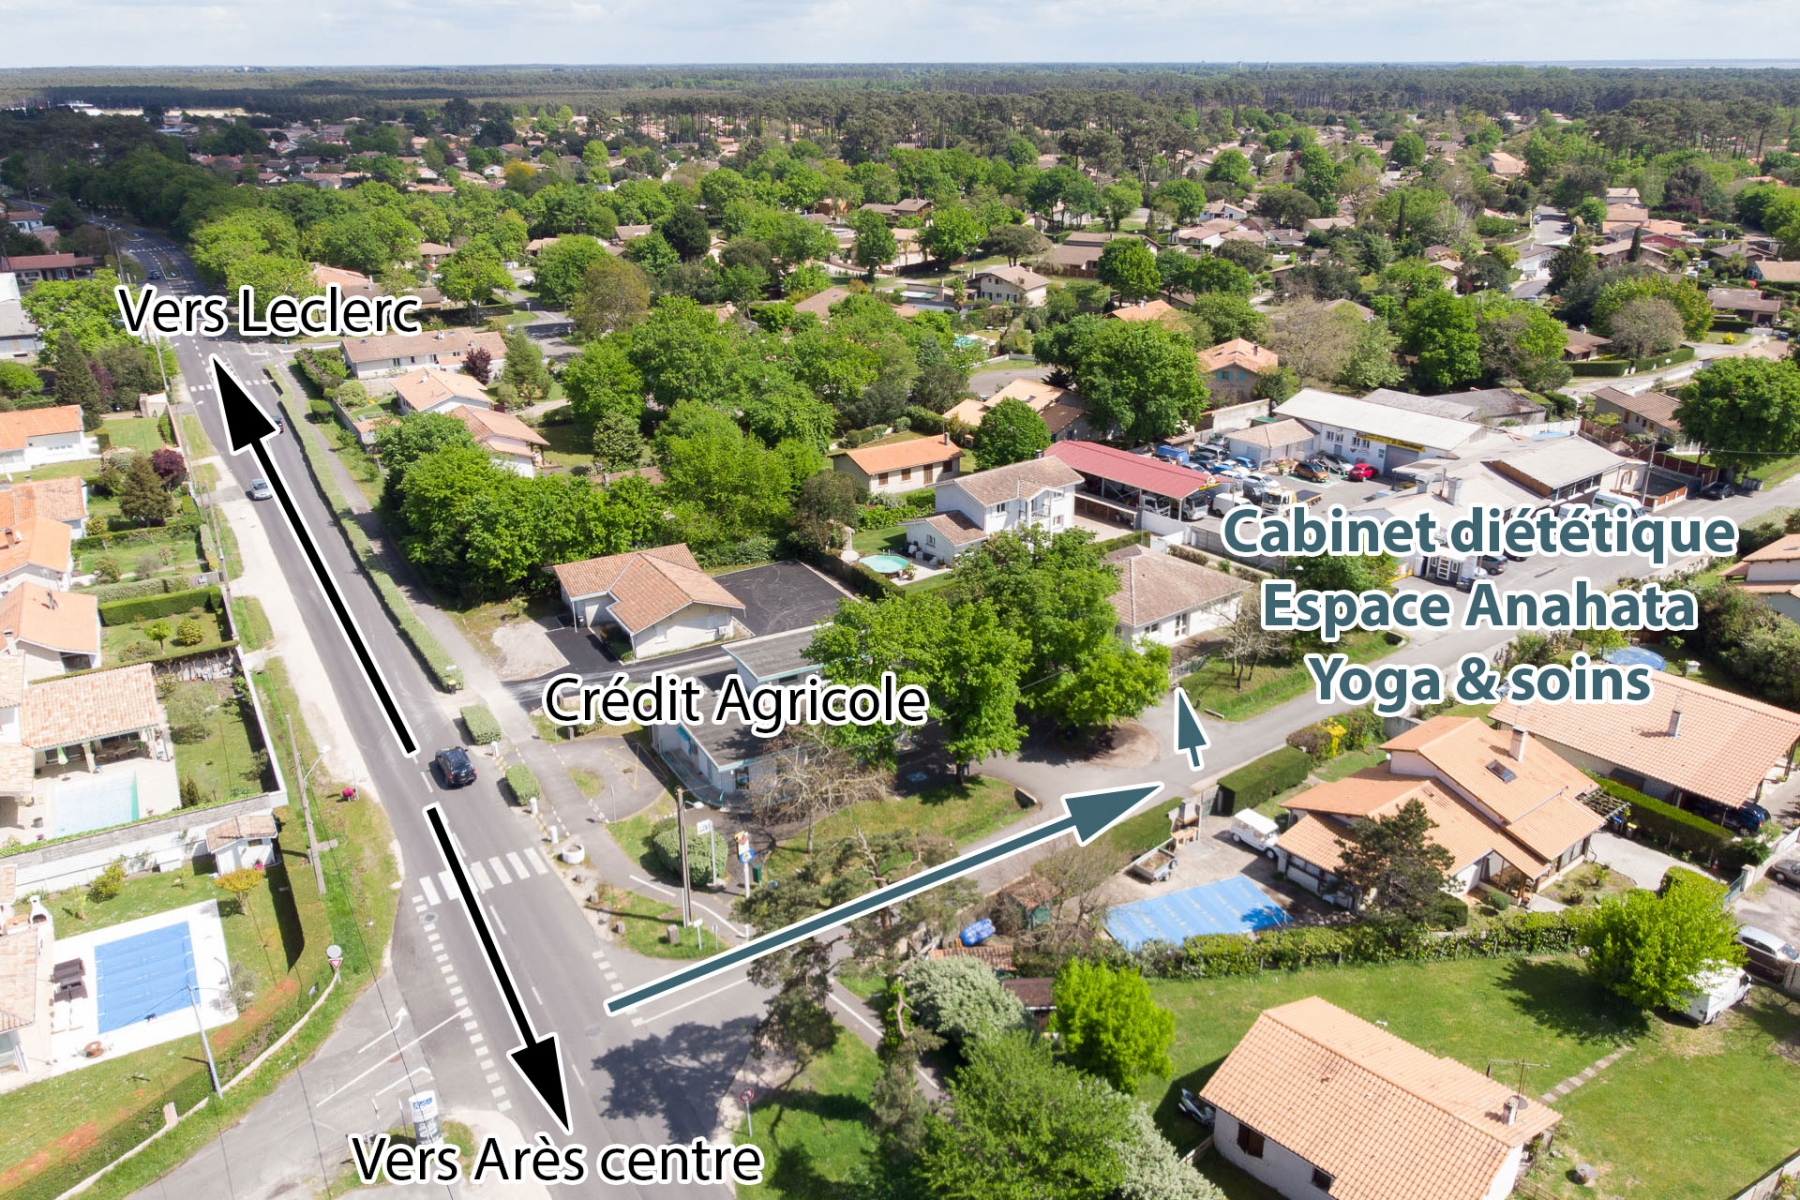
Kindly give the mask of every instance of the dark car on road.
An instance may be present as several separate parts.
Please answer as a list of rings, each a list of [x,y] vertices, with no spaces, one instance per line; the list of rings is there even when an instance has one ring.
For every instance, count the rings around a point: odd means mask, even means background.
[[[1731,484],[1723,480],[1716,480],[1700,490],[1698,494],[1701,498],[1708,500],[1722,500],[1731,496],[1735,490]]]
[[[452,747],[437,751],[432,762],[445,786],[455,788],[470,785],[476,781],[476,772],[466,751],[460,747]]]
[[[1299,478],[1312,482],[1330,482],[1331,476],[1328,467],[1322,462],[1312,460],[1302,462],[1295,467],[1292,473]]]

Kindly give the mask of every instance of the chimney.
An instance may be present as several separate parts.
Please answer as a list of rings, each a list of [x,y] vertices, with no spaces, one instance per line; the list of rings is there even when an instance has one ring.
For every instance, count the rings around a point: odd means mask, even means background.
[[[1448,477],[1445,483],[1445,495],[1448,502],[1454,504],[1458,503],[1463,485],[1463,480],[1459,477]]]
[[[11,655],[15,650],[16,646],[16,637],[15,630],[11,629],[6,629],[0,632],[0,637],[4,638],[4,652]]]
[[[1515,726],[1512,732],[1510,755],[1517,762],[1521,763],[1525,761],[1529,735],[1528,731],[1524,728]]]
[[[1507,1098],[1503,1105],[1503,1123],[1508,1126],[1515,1125],[1518,1114],[1528,1106],[1529,1102],[1525,1097],[1515,1094]]]
[[[1678,707],[1671,710],[1667,730],[1667,736],[1671,738],[1679,738],[1683,714],[1681,709]]]

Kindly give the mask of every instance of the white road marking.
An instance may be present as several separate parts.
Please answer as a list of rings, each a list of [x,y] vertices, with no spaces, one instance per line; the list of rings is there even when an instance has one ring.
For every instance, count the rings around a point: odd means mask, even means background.
[[[501,1099],[496,1106],[496,1110],[502,1112],[506,1112],[512,1107],[509,1100]]]
[[[326,1095],[319,1103],[323,1105],[376,1070],[388,1063],[389,1059],[384,1059]],[[397,1048],[396,1055],[418,1043],[456,1018],[452,1015],[431,1029],[419,1035],[409,1042]]]
[[[460,898],[460,893],[454,882],[454,878],[449,870],[445,870],[438,873],[438,877],[443,887],[444,895],[454,900]]]
[[[543,860],[534,848],[527,847],[523,852],[526,859],[531,865],[534,872],[541,875],[548,873],[548,869]]]
[[[652,1015],[643,1017],[634,1017],[631,1022],[635,1026],[640,1026],[648,1022],[660,1019],[705,1000],[713,997],[740,985],[736,983],[731,983],[714,990]]]
[[[412,1083],[410,1075],[376,1091],[375,1095],[379,1096],[398,1087]],[[421,1067],[411,1074],[428,1077],[431,1073],[429,1067]]]
[[[358,1054],[364,1053],[389,1037],[397,1036],[398,1029],[407,1011],[403,1008],[395,1016],[392,1028],[386,1030],[367,1043],[358,1050]]]
[[[493,885],[480,860],[470,862],[470,869],[478,889],[484,892],[492,889]]]
[[[498,855],[487,860],[492,869],[500,885],[505,885],[512,882],[512,877]]]
[[[515,875],[521,879],[526,877],[527,871],[517,852],[507,852],[506,857],[508,862],[511,866]]]

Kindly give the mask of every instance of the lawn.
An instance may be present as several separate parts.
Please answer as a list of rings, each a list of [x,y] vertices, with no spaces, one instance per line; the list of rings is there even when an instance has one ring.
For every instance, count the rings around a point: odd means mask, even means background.
[[[1389,1031],[1435,1054],[1451,1057],[1481,1072],[1492,1059],[1542,1063],[1525,1071],[1523,1092],[1534,1098],[1645,1031],[1644,1020],[1590,981],[1572,956],[1536,959],[1486,959],[1424,964],[1396,964],[1260,974],[1256,976],[1198,980],[1151,980],[1152,998],[1175,1013],[1174,1074],[1170,1079],[1146,1078],[1137,1092],[1154,1109],[1161,1128],[1181,1150],[1200,1141],[1200,1130],[1176,1112],[1180,1087],[1199,1090],[1263,1009],[1316,994],[1368,1021],[1386,1021]],[[1518,1067],[1495,1066],[1511,1080],[1517,1083]],[[1677,1103],[1665,1096],[1666,1110]]]
[[[878,1149],[867,1099],[882,1068],[874,1053],[849,1031],[837,1025],[835,1045],[814,1060],[785,1088],[758,1099],[752,1110],[755,1138],[740,1128],[738,1144],[753,1142],[762,1148],[765,1160],[765,1184],[738,1188],[739,1197],[782,1197],[791,1200],[826,1200],[846,1194],[842,1187],[865,1162],[879,1170],[875,1156]]]
[[[542,450],[546,463],[562,467],[595,466],[595,459],[592,446],[593,428],[591,424],[568,421],[544,422],[534,428],[550,444]]]
[[[589,907],[606,915],[609,923],[623,925],[625,942],[635,953],[652,958],[689,960],[707,957],[728,947],[713,930],[700,925],[683,931],[681,943],[672,945],[667,939],[667,929],[681,922],[679,903],[651,898],[635,892],[609,886],[603,888],[597,900],[589,902]]]
[[[272,627],[259,599],[255,597],[240,597],[231,600],[231,611],[240,641],[247,650],[260,649],[272,640]]]
[[[665,792],[654,802],[626,819],[608,824],[607,830],[627,858],[648,872],[655,870],[647,850],[651,829],[658,821],[674,815],[674,800]]]
[[[198,417],[192,414],[182,414],[177,417],[181,439],[187,450],[191,462],[214,457],[214,451]]]
[[[103,626],[102,631],[102,658],[107,665],[116,665],[169,654],[194,653],[218,646],[228,639],[223,615],[202,610],[163,619],[170,629],[174,630],[191,620],[198,624],[203,634],[201,641],[179,646],[172,637],[160,645],[147,631],[156,621],[148,620],[128,625]]]
[[[1344,753],[1316,768],[1312,774],[1325,781],[1336,781],[1364,769],[1381,765],[1388,758],[1387,753],[1375,745],[1366,749]]]
[[[880,553],[896,554],[906,556],[906,530],[904,526],[895,526],[890,528],[858,532],[853,536],[851,544],[853,549],[863,556]]]
[[[100,427],[108,436],[113,446],[141,453],[152,453],[164,445],[159,426],[159,421],[155,418],[132,417],[104,421]]]
[[[178,773],[184,783],[190,779],[195,781],[207,802],[257,795],[270,789],[274,779],[268,774],[269,755],[250,725],[254,718],[248,701],[235,699],[232,683],[201,682],[184,685],[211,688],[215,694],[215,705],[202,724],[206,735],[199,741],[176,741],[175,758]]]
[[[1565,1157],[1548,1161],[1530,1177],[1561,1197],[1599,1196],[1630,1200],[1696,1200],[1734,1194],[1792,1155],[1800,1138],[1793,1115],[1800,1110],[1800,1002],[1759,986],[1745,1003],[1704,1028],[1654,1019],[1632,1053],[1557,1103],[1565,1118],[1557,1142]],[[1582,1188],[1567,1177],[1576,1163],[1590,1163],[1600,1170],[1597,1188]]]
[[[168,574],[190,575],[202,569],[198,539],[194,529],[148,530],[131,537],[115,534],[110,545],[79,551],[76,556],[78,573],[94,572],[101,564],[109,560],[122,576],[141,579]],[[180,588],[191,586],[187,581],[177,581]]]
[[[1274,708],[1307,692],[1313,683],[1298,652],[1285,661],[1273,661],[1257,667],[1241,689],[1233,682],[1234,666],[1222,655],[1215,655],[1204,668],[1183,678],[1181,685],[1198,708],[1220,715],[1225,721],[1240,721]],[[1391,654],[1406,644],[1402,635],[1386,632],[1361,631],[1344,636],[1330,652],[1346,654],[1353,663],[1369,663]]]
[[[812,836],[817,847],[861,831],[872,834],[897,831],[926,831],[950,838],[962,849],[1025,816],[1030,810],[1018,803],[1012,785],[996,779],[976,776],[961,784],[948,784],[926,789],[915,795],[862,802],[818,820]],[[765,877],[790,875],[803,861],[808,838],[804,828],[780,843],[765,863]]]

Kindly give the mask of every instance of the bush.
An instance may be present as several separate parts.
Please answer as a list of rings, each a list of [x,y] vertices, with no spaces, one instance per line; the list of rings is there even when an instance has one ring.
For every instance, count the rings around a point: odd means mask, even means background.
[[[1658,889],[1658,896],[1666,896],[1672,891],[1684,888],[1696,888],[1708,895],[1717,903],[1723,903],[1727,889],[1725,884],[1697,871],[1683,867],[1672,867],[1667,870]]]
[[[218,611],[222,603],[222,593],[218,586],[143,596],[99,605],[100,620],[103,625],[116,626],[188,613],[196,609]]]
[[[1306,753],[1313,763],[1320,764],[1346,753],[1360,750],[1381,739],[1385,731],[1384,723],[1371,707],[1364,707],[1314,723],[1288,735],[1287,744]]]
[[[104,581],[90,591],[98,604],[108,604],[112,602],[165,594],[173,589],[174,580],[170,578],[141,579],[121,582],[117,582],[118,566],[115,560],[107,559],[96,566],[96,577],[103,577],[106,572],[100,569],[110,564],[114,577],[114,581]]]
[[[753,536],[737,542],[705,548],[696,553],[696,559],[702,568],[709,569],[757,564],[770,561],[781,556],[781,543],[777,538],[766,536]]]
[[[1709,859],[1721,854],[1732,845],[1732,835],[1722,827],[1693,814],[1652,798],[1615,780],[1600,778],[1597,782],[1606,793],[1629,804],[1629,820],[1643,830],[1656,836],[1666,847],[1683,850]]]
[[[1027,1013],[1019,999],[1002,986],[991,967],[973,958],[921,958],[909,964],[904,976],[907,1000],[921,1023],[928,1029],[960,1045],[992,1038],[1024,1025]]]
[[[680,880],[680,842],[676,819],[671,817],[658,822],[653,828],[648,843],[651,854],[659,869],[672,878]],[[713,880],[713,864],[703,845],[696,854],[696,846],[690,837],[689,848],[690,883],[695,887],[710,886]]]
[[[542,797],[542,790],[538,780],[533,771],[525,764],[517,764],[507,768],[505,775],[506,781],[516,801],[523,805],[527,805]]]
[[[484,706],[474,705],[462,708],[460,713],[472,744],[485,745],[500,741],[503,735],[503,731],[494,715]]]
[[[1428,927],[1435,929],[1457,929],[1466,927],[1469,922],[1469,908],[1461,898],[1445,893],[1440,893],[1432,900],[1426,919]]]
[[[182,621],[177,625],[173,638],[176,645],[185,647],[198,645],[205,641],[205,628],[202,622],[191,618]]]
[[[1310,772],[1312,763],[1307,753],[1288,745],[1225,775],[1219,782],[1222,809],[1227,814],[1253,807],[1304,781]]]
[[[941,434],[944,430],[945,421],[943,416],[921,406],[916,405],[905,408],[903,416],[908,422],[911,430],[928,435]]]
[[[97,902],[105,902],[116,898],[121,893],[126,874],[124,859],[118,859],[109,864],[92,882],[89,889],[89,898]]]

